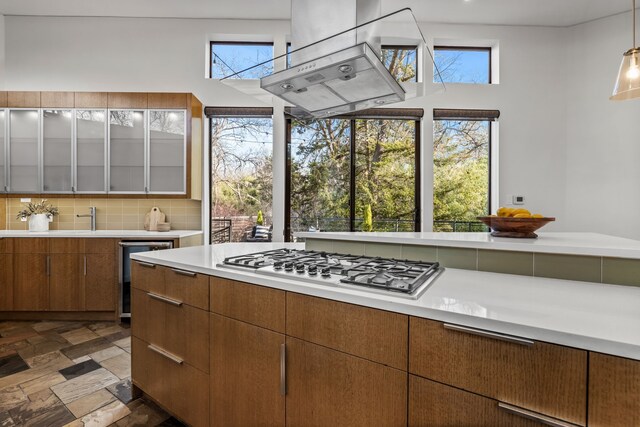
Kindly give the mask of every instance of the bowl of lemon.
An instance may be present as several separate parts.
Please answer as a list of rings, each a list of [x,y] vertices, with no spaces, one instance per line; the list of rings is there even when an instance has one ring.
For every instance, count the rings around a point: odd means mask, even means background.
[[[555,221],[555,217],[546,217],[540,214],[533,214],[526,209],[520,208],[516,208],[500,207],[496,215],[482,216],[476,218],[491,228],[491,235],[498,237],[523,238],[536,238],[539,236],[534,232],[550,222]]]

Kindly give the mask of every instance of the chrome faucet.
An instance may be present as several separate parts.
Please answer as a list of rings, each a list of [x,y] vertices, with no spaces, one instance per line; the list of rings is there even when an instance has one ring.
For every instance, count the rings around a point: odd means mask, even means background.
[[[89,207],[89,214],[87,215],[83,215],[77,214],[76,216],[80,218],[81,217],[90,217],[90,227],[91,231],[96,231],[96,207]]]

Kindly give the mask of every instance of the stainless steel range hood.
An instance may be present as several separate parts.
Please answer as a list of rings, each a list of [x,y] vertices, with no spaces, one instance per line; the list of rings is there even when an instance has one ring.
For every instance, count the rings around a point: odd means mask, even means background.
[[[291,53],[288,69],[262,78],[260,82],[261,88],[302,109],[311,117],[324,117],[402,101],[405,99],[405,92],[381,61],[380,39],[375,32],[375,20],[380,18],[380,0],[292,0],[292,28]]]

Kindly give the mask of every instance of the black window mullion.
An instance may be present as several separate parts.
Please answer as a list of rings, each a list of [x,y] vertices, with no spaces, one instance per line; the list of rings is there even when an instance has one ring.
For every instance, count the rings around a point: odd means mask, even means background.
[[[414,229],[417,233],[421,231],[421,170],[420,166],[421,160],[421,149],[420,145],[421,137],[420,120],[415,120],[414,137],[414,155],[415,159],[414,180],[414,202],[415,206]]]
[[[292,119],[286,119],[286,129],[285,133],[286,143],[285,176],[285,185],[284,216],[284,241],[288,242],[292,241],[291,234],[291,179],[292,175],[291,170],[292,159],[291,144]]]
[[[356,198],[356,120],[352,119],[350,122],[350,204],[350,218],[349,225],[350,223],[349,231],[355,231]]]

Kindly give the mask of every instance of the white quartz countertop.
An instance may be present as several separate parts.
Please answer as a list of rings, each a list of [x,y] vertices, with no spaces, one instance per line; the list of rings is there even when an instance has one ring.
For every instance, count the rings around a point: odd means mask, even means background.
[[[640,288],[563,280],[453,269],[446,269],[418,300],[411,300],[391,295],[381,295],[357,290],[265,276],[250,270],[240,271],[217,266],[225,257],[285,247],[303,249],[303,244],[261,243],[220,244],[132,254],[133,259],[206,274],[334,300],[502,333],[640,360]]]
[[[57,238],[131,238],[154,239],[156,238],[171,239],[183,238],[202,234],[203,232],[199,230],[173,230],[166,232],[153,232],[142,230],[99,230],[95,231],[85,230],[53,230],[45,232],[32,232],[25,230],[0,230],[0,238],[36,237]]]
[[[640,259],[640,241],[595,233],[561,232],[538,232],[539,237],[535,239],[527,239],[494,237],[487,233],[466,232],[462,233],[428,232],[301,232],[295,233],[295,237],[318,239],[363,242],[388,243],[410,245],[453,247],[549,253],[628,258]]]

